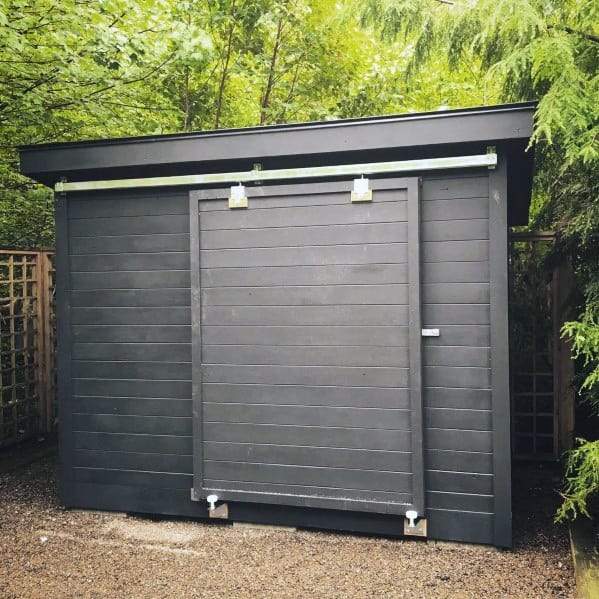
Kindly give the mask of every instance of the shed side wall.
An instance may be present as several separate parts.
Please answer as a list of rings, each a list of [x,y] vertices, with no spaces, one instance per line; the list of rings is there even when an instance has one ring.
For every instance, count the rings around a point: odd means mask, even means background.
[[[191,502],[192,458],[189,233],[189,203],[187,192],[128,193],[80,196],[68,195],[67,207],[57,213],[59,228],[68,241],[62,266],[70,271],[62,277],[62,298],[73,306],[60,317],[63,342],[62,368],[64,381],[61,400],[63,431],[63,502],[69,506],[196,516],[206,516],[205,505]],[[442,338],[425,340],[423,354],[425,441],[425,482],[429,535],[434,538],[493,543],[492,452],[489,329],[488,221],[488,176],[482,175],[424,178],[422,193],[423,289],[423,326],[440,326]],[[240,502],[230,506],[230,518],[401,535],[402,519],[373,515],[272,506],[266,511]]]

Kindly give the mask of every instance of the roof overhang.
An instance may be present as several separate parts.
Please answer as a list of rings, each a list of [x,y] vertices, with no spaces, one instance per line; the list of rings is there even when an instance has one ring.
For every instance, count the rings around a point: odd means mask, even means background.
[[[267,169],[343,164],[350,162],[369,162],[483,153],[489,144],[507,152],[511,192],[518,196],[518,201],[512,196],[510,203],[511,222],[517,224],[526,219],[530,197],[533,157],[526,149],[533,130],[534,102],[474,108],[355,119],[142,137],[26,146],[20,148],[21,173],[43,184],[51,186],[63,178],[68,181],[99,180],[138,177],[184,175],[252,169],[257,162]]]

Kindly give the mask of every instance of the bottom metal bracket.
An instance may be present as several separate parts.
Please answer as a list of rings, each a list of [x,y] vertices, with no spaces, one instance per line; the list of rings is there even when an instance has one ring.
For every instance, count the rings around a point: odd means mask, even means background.
[[[406,517],[404,520],[404,535],[406,536],[427,537],[427,521],[425,518],[421,518],[416,522],[414,526],[409,526],[409,521]]]
[[[209,518],[226,519],[229,517],[228,512],[228,503],[223,503],[213,509],[209,509],[208,512]]]

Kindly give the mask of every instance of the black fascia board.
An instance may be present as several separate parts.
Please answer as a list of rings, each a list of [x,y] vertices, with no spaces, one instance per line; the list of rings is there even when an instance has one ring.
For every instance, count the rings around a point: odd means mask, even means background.
[[[392,148],[396,154],[412,154],[417,147],[422,157],[436,155],[441,147],[482,146],[486,143],[526,142],[533,133],[534,102],[486,107],[301,124],[272,126],[130,138],[24,146],[20,148],[21,173],[46,185],[52,185],[62,177],[70,181],[109,179],[137,176],[149,176],[233,170],[232,166],[248,171],[256,161],[269,168],[292,161],[299,166],[321,163],[344,163],[353,156],[383,153]],[[297,164],[300,157],[303,164]]]

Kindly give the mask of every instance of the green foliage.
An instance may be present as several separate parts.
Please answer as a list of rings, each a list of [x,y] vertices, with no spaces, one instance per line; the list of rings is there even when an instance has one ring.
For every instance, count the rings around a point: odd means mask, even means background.
[[[583,439],[577,439],[578,446],[570,452],[566,472],[565,487],[562,493],[563,501],[556,515],[556,521],[564,521],[571,518],[575,518],[580,514],[591,517],[588,507],[591,500],[599,494],[599,441],[587,441]]]

